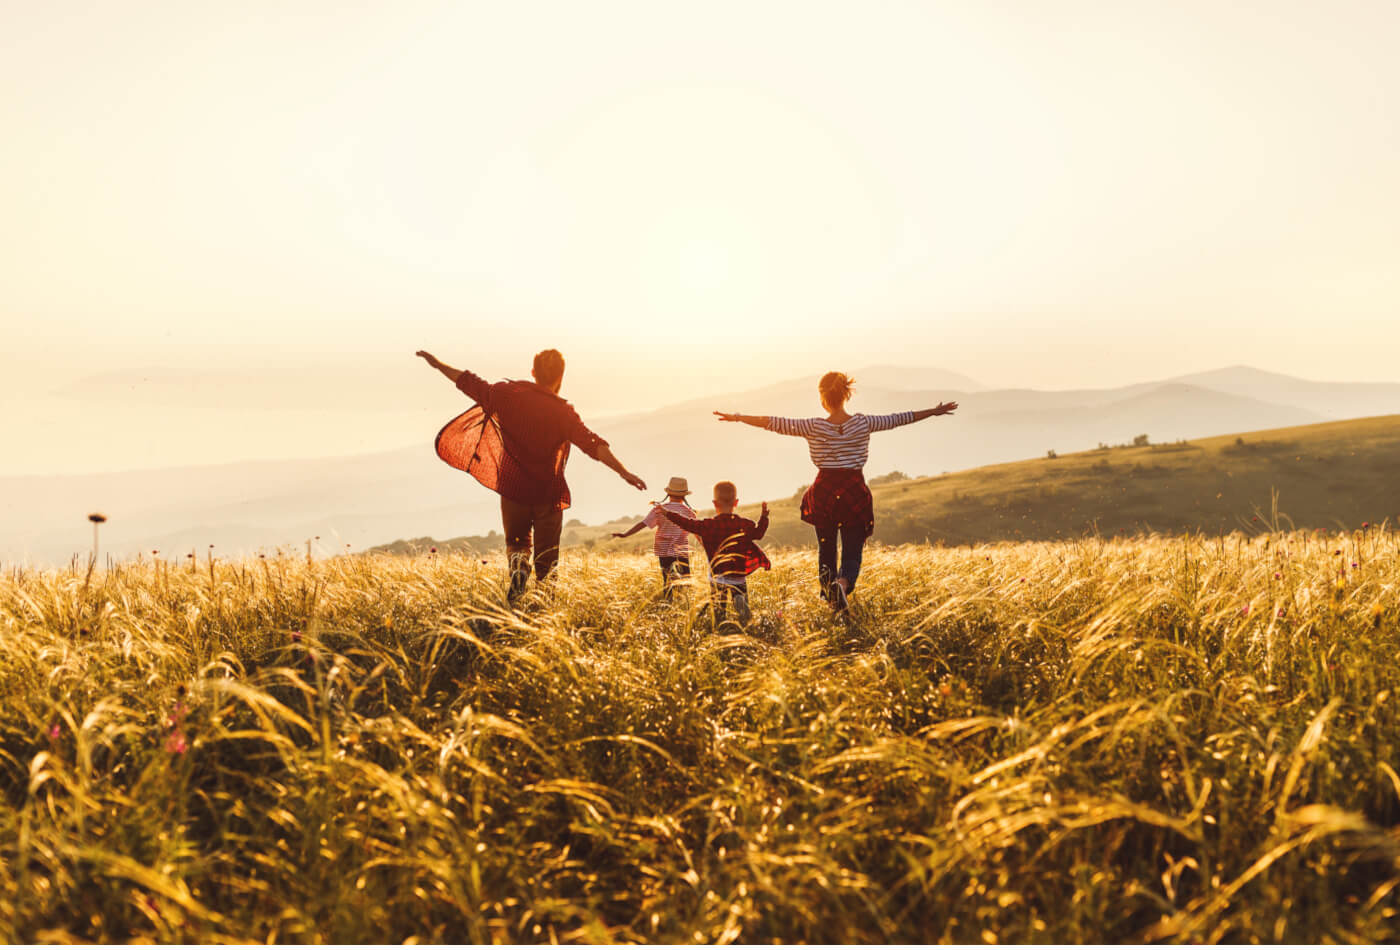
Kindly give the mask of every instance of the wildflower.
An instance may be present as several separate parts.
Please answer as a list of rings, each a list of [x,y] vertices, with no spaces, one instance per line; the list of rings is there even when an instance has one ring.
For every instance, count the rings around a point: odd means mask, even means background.
[[[179,755],[188,751],[189,746],[187,738],[183,732],[177,729],[168,736],[165,743],[165,748],[167,752],[175,755]]]
[[[1273,576],[1274,576],[1274,579],[1281,579],[1281,573],[1279,572],[1275,572]]]
[[[50,724],[48,731],[48,736],[51,740],[55,740],[59,738],[61,734],[61,728],[57,721]]]
[[[1356,568],[1359,567],[1358,562],[1354,561],[1350,564],[1352,568]]]
[[[430,548],[430,553],[435,554],[437,553],[437,548],[434,546]]]
[[[302,637],[301,631],[297,629],[293,629],[290,634],[291,639],[295,642],[300,641]]]
[[[1250,609],[1249,605],[1244,605],[1241,610],[1241,615],[1246,616],[1249,614]]]
[[[941,694],[946,697],[952,695],[952,688],[950,684],[944,681],[939,688]]]
[[[177,727],[181,725],[187,712],[185,704],[181,701],[177,701],[166,721],[168,726],[173,727]]]
[[[1334,551],[1334,555],[1339,555],[1343,554],[1341,549],[1338,549]]]
[[[1368,529],[1370,526],[1369,522],[1363,521],[1361,525],[1362,530],[1363,529]]]

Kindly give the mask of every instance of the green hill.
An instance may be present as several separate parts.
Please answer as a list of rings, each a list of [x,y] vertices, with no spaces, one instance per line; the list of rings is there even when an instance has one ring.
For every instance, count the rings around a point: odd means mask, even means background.
[[[1268,529],[1276,518],[1280,527],[1337,529],[1400,520],[1400,500],[1395,491],[1396,472],[1400,472],[1400,414],[1155,445],[1122,446],[984,467],[932,477],[908,479],[895,474],[871,480],[876,512],[875,540],[890,544],[924,542],[955,544],[1007,540],[1036,540],[1145,532],[1218,534]],[[610,537],[638,521],[640,512],[603,525],[587,526],[571,521],[563,535],[563,546],[584,545],[598,550],[647,551],[652,539],[648,530],[621,541]],[[810,545],[812,529],[798,519],[799,490],[790,498],[770,502],[772,521],[767,546]],[[442,551],[499,551],[500,534],[437,541],[427,537],[380,546],[376,551],[406,554],[436,546]],[[742,506],[742,513],[756,518],[758,505]]]

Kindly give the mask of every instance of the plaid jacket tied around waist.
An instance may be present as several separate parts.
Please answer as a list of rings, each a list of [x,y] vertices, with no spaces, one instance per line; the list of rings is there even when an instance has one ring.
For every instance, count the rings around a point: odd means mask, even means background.
[[[840,524],[861,526],[865,539],[872,535],[874,525],[873,498],[860,469],[820,469],[814,482],[804,494],[800,509],[801,520],[810,524]]]

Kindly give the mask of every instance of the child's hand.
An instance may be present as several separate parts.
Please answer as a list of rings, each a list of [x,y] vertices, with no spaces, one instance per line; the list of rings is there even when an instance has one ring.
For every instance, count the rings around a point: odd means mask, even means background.
[[[761,506],[761,514],[765,515],[769,513],[768,502],[764,501]]]

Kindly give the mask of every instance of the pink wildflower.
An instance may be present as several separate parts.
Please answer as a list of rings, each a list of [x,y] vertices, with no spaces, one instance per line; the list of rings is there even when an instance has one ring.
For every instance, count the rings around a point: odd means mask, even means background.
[[[177,729],[168,736],[165,743],[165,747],[166,751],[172,754],[177,755],[185,753],[189,747],[187,739],[183,732]]]
[[[48,734],[49,738],[55,740],[59,738],[61,734],[61,727],[57,722],[53,722],[48,729]]]

